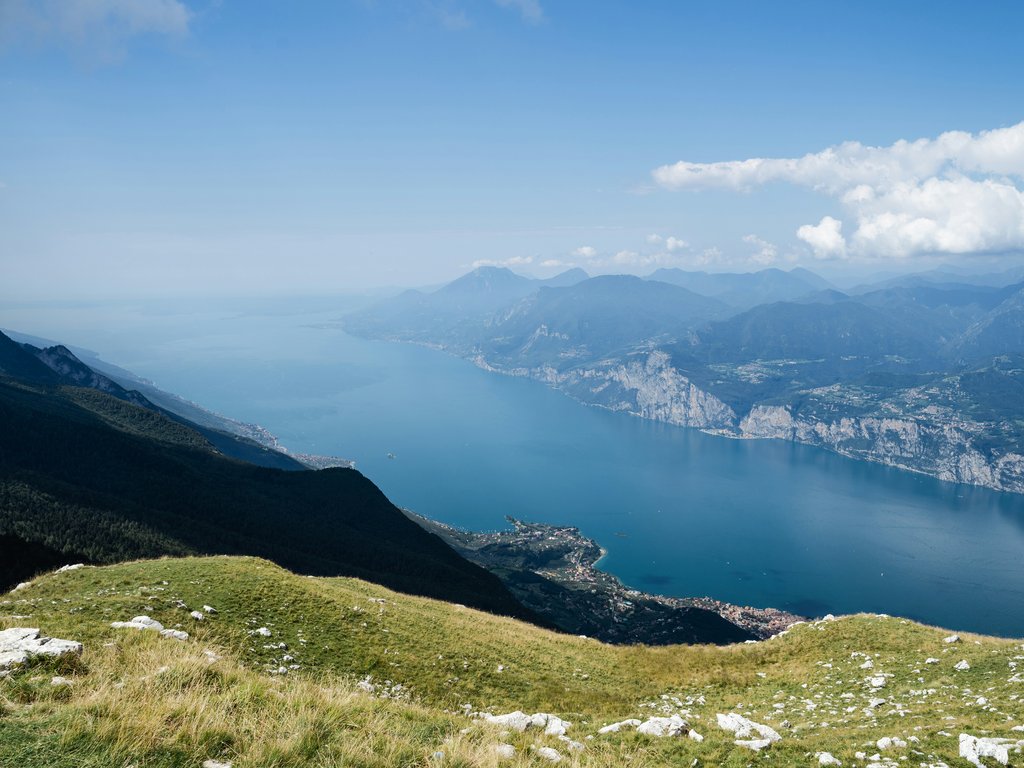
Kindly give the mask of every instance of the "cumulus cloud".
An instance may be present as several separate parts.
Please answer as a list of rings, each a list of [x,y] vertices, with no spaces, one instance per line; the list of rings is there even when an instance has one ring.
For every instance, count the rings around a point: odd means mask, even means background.
[[[817,225],[802,225],[797,231],[797,237],[809,245],[817,258],[830,258],[844,255],[846,251],[846,243],[842,231],[842,222],[830,216],[824,216]]]
[[[748,234],[743,237],[744,242],[754,246],[755,250],[754,254],[750,256],[750,260],[756,264],[761,265],[766,265],[774,263],[777,259],[778,251],[775,245],[753,234]]]
[[[664,236],[657,234],[650,234],[646,236],[646,241],[649,245],[653,245],[662,247],[669,252],[675,252],[683,250],[689,247],[689,242],[673,236]]]
[[[675,252],[683,250],[689,246],[688,242],[678,238],[670,236],[665,241],[665,248],[670,252]]]
[[[570,252],[570,255],[581,258],[590,259],[596,258],[598,254],[597,250],[593,247],[588,245],[583,245]]]
[[[798,228],[797,237],[812,247],[816,256],[825,258],[845,255],[903,257],[925,254],[995,253],[1024,248],[1024,194],[1019,186],[1024,177],[1024,121],[1014,126],[975,133],[951,131],[932,139],[902,140],[883,148],[848,142],[797,158],[757,158],[710,163],[680,162],[653,170],[654,181],[666,189],[705,188],[712,187],[741,190],[781,181],[808,187],[838,200],[856,226],[847,239],[842,234],[842,222],[830,216]]]
[[[524,21],[533,24],[540,24],[544,19],[544,13],[539,0],[495,0],[496,4],[501,7],[511,9],[517,11]]]
[[[185,36],[193,14],[181,0],[37,0],[4,0],[0,5],[0,41],[7,43],[29,41],[69,46],[94,57],[110,60],[121,58],[124,42],[139,35]]]

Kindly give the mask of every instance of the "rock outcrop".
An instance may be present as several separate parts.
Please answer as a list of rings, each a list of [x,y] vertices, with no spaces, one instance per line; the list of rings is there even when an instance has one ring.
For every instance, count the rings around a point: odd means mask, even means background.
[[[23,665],[37,658],[59,659],[71,656],[80,656],[84,648],[80,642],[43,636],[38,628],[11,628],[0,632],[0,672],[5,672]]]

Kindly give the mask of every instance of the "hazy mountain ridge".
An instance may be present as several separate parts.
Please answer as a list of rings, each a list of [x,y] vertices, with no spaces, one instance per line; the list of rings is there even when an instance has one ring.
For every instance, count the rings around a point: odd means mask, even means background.
[[[585,403],[736,437],[781,438],[818,445],[855,458],[875,461],[947,480],[1024,493],[1024,401],[1015,396],[1024,386],[1024,284],[972,281],[906,280],[854,294],[839,293],[805,270],[719,276],[662,269],[652,275],[702,287],[730,297],[731,303],[662,281],[607,275],[557,289],[535,287],[532,294],[509,301],[505,306],[467,318],[450,311],[444,325],[419,317],[413,334],[397,303],[384,302],[344,322],[357,335],[423,343],[450,351],[493,371],[538,379]],[[738,308],[762,295],[766,285],[795,294],[793,299]],[[461,292],[475,282],[462,280]]]

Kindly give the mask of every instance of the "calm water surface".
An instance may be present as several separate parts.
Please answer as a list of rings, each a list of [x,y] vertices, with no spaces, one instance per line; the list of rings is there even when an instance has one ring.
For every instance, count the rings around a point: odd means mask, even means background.
[[[443,521],[472,529],[503,528],[505,515],[579,527],[610,551],[600,565],[634,587],[670,595],[709,595],[736,603],[780,607],[811,615],[868,611],[900,615],[955,629],[1024,636],[1024,497],[941,482],[783,442],[728,440],[580,405],[538,383],[487,373],[462,360],[420,347],[359,340],[318,325],[339,312],[265,314],[248,304],[231,313],[122,308],[116,317],[79,307],[0,311],[2,325],[100,350],[104,357],[214,410],[268,427],[292,450],[348,456],[398,504]]]

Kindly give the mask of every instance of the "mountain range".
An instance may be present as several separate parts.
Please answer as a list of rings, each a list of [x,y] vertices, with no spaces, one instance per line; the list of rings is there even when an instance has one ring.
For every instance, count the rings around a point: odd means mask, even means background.
[[[433,292],[417,294],[411,310],[409,294],[381,302],[345,317],[342,324],[355,335],[428,344],[458,354],[487,369],[539,379],[586,403],[730,436],[790,439],[952,481],[1024,493],[1024,401],[1016,396],[1024,386],[1024,283],[1017,272],[980,276],[939,272],[841,291],[804,268],[725,275],[663,268],[643,279],[626,275],[582,276],[553,287],[494,267],[485,266]]]

